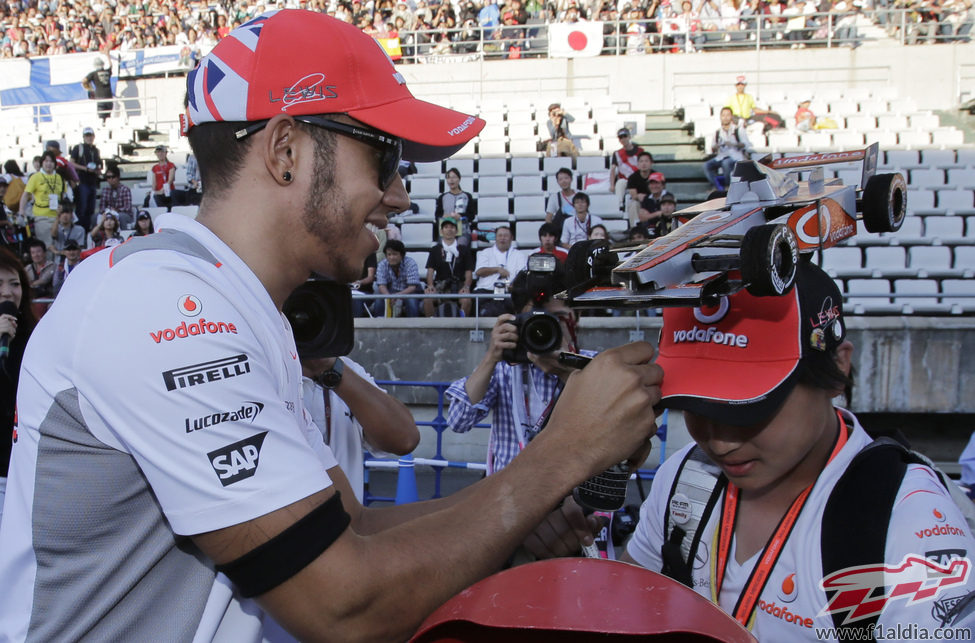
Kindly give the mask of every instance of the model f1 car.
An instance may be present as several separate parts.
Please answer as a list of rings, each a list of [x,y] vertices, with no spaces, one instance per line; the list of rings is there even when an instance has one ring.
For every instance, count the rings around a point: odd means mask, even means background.
[[[727,195],[674,213],[684,224],[672,232],[635,247],[612,247],[604,240],[583,241],[571,247],[567,263],[567,279],[571,286],[565,294],[571,306],[578,308],[644,308],[654,306],[701,306],[744,288],[756,296],[780,295],[789,291],[794,283],[799,255],[829,248],[856,234],[859,219],[869,233],[898,231],[906,214],[906,183],[902,174],[876,174],[878,150],[876,143],[863,150],[737,162]],[[823,164],[863,161],[861,190],[838,179],[825,180]],[[812,167],[807,181],[798,181],[793,170]],[[632,255],[620,262],[620,255],[633,251]]]

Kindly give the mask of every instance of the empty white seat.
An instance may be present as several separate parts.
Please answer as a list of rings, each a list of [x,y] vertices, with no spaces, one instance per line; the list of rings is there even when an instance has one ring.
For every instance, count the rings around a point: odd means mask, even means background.
[[[503,158],[482,158],[478,161],[477,172],[479,177],[488,176],[504,176],[507,172],[507,160]]]
[[[590,200],[590,212],[596,215],[604,218],[609,217],[617,217],[621,216],[619,200],[615,194],[589,194]]]
[[[507,153],[506,147],[506,143],[504,139],[481,139],[478,145],[478,153],[483,161],[485,156],[502,157]]]
[[[479,175],[477,188],[479,198],[483,196],[487,196],[508,195],[508,184],[507,177],[503,176],[487,176]]]
[[[949,270],[951,266],[952,257],[950,248],[946,246],[914,246],[909,249],[908,256],[908,267],[926,271]]]
[[[476,137],[470,140],[457,152],[454,155],[449,161],[449,163],[457,163],[458,158],[465,159],[471,159],[476,155],[478,142]]]
[[[888,149],[898,145],[897,136],[896,132],[888,130],[874,130],[865,132],[865,141],[866,145],[871,145],[876,142],[882,149]]]
[[[975,270],[975,246],[956,246],[954,249],[954,261],[953,266],[955,269],[968,270]]]
[[[516,175],[512,177],[512,191],[515,196],[535,194],[543,192],[542,177],[537,174],[532,176],[520,176]]]
[[[901,270],[905,269],[906,252],[905,248],[900,246],[877,246],[865,248],[865,267],[870,269],[882,271],[891,270]]]
[[[523,138],[511,138],[509,142],[509,150],[512,155],[523,155],[535,154],[537,157],[538,137],[530,138],[521,137]]]
[[[598,171],[607,169],[607,160],[605,156],[600,155],[598,156],[579,156],[576,160],[576,170],[581,173],[594,171]]]
[[[524,121],[522,122],[513,122],[508,124],[508,136],[512,139],[516,138],[529,139],[533,139],[537,136],[534,123],[530,121]]]
[[[912,312],[923,307],[935,307],[939,304],[937,296],[939,290],[937,281],[933,279],[896,279],[894,283],[894,293],[904,295],[911,295],[907,297],[895,297],[894,302],[903,306],[906,313]],[[931,297],[919,296],[920,295],[936,295]]]
[[[536,220],[545,218],[545,195],[516,195],[514,198],[514,215],[517,220]]]
[[[538,175],[540,171],[540,166],[538,153],[525,156],[512,156],[511,161],[511,172],[513,176],[522,175]]]
[[[796,149],[799,145],[799,139],[796,133],[785,130],[773,130],[768,133],[768,146],[776,150],[791,150]]]
[[[908,115],[909,123],[909,127],[913,129],[926,130],[932,130],[938,128],[940,124],[939,116],[928,112],[922,112]]]
[[[832,133],[833,146],[846,149],[863,147],[864,141],[864,134],[860,131],[845,130]]]
[[[966,165],[970,167],[975,167],[975,148],[961,148],[956,151],[957,158],[956,161],[958,165]]]
[[[846,118],[846,125],[849,131],[850,130],[861,133],[868,131],[877,129],[877,117],[871,114],[858,114],[856,115],[851,115]]]
[[[931,143],[931,135],[929,131],[909,130],[903,130],[898,132],[898,141],[901,145],[909,147],[916,147],[930,145]]]
[[[954,216],[933,215],[924,218],[925,228],[924,236],[931,238],[947,238],[960,237],[964,236],[964,220],[962,217]]]
[[[941,127],[930,130],[933,144],[943,146],[961,146],[964,142],[964,132],[954,127]]]
[[[405,245],[410,246],[429,244],[433,243],[433,224],[429,223],[403,223],[401,227],[402,240]]]
[[[428,177],[412,176],[408,188],[409,195],[421,198],[431,196],[438,196],[441,192],[439,177]]]
[[[943,186],[945,183],[945,174],[944,170],[938,169],[914,169],[909,172],[909,186],[917,188],[934,188]]]
[[[889,111],[896,113],[911,113],[916,111],[916,101],[910,97],[897,97],[888,99]]]
[[[515,225],[515,239],[520,249],[530,249],[539,245],[538,234],[538,230],[545,220],[523,220],[519,219]]]
[[[946,149],[928,149],[921,151],[921,162],[926,166],[933,168],[938,168],[945,169],[956,165],[954,150]]]
[[[975,209],[975,201],[972,190],[939,190],[937,193],[937,207],[942,208],[950,212],[966,212]]]
[[[499,196],[490,196],[478,199],[478,220],[497,220],[502,217],[505,221],[509,216],[509,201],[507,197]]]
[[[919,210],[929,210],[935,207],[935,192],[931,190],[909,190],[907,192],[907,207],[909,212],[915,212]]]
[[[195,219],[198,213],[199,207],[198,205],[181,205],[179,206],[173,206],[171,211],[174,213],[181,214]]]
[[[442,162],[432,162],[428,163],[416,163],[417,172],[416,176],[425,177],[433,176],[438,177],[443,174],[442,166]]]
[[[823,269],[832,276],[847,274],[853,272],[858,272],[863,269],[861,248],[855,247],[836,247],[826,250],[823,254]]]
[[[452,157],[447,159],[445,165],[446,170],[455,169],[459,172],[462,178],[462,187],[464,184],[464,179],[470,180],[474,172],[474,163],[473,159],[460,159]],[[469,190],[473,187],[466,187],[465,190]]]
[[[417,206],[417,215],[433,216],[435,214],[436,206],[436,199],[432,198],[411,198],[411,203]]]
[[[416,250],[412,251],[407,251],[406,256],[412,259],[416,262],[421,280],[425,279],[426,264],[429,257],[429,250]]]
[[[862,114],[868,114],[873,115],[886,113],[888,110],[888,104],[886,100],[878,98],[870,98],[872,99],[860,100],[859,105],[859,112]]]
[[[896,232],[890,234],[899,238],[914,237],[919,238],[924,236],[923,227],[924,217],[916,216],[908,212],[900,229]]]
[[[572,159],[568,157],[543,157],[543,169],[545,174],[554,175],[560,168],[565,167],[571,170],[572,164]]]
[[[909,126],[907,117],[899,114],[891,114],[879,114],[877,117],[877,121],[879,129],[896,130],[905,130],[909,129]]]
[[[975,188],[975,168],[955,168],[947,170],[947,185],[956,189],[971,189]]]
[[[858,314],[874,312],[891,312],[898,309],[890,305],[890,299],[879,295],[890,294],[890,283],[885,279],[850,279],[847,283],[847,292],[849,296],[845,307]]]
[[[891,150],[886,153],[886,165],[893,167],[906,168],[908,169],[913,168],[920,167],[919,156],[918,151],[910,150]]]
[[[947,305],[958,309],[958,312],[972,312],[975,308],[975,280],[969,279],[945,279],[941,281],[942,294],[947,295],[956,295],[956,297],[943,297],[942,302]]]
[[[828,149],[832,144],[830,132],[824,130],[801,133],[800,138],[800,145],[805,148],[811,150],[815,150]]]
[[[842,99],[831,101],[828,106],[830,114],[844,116],[856,114],[858,110],[858,105],[854,99]]]

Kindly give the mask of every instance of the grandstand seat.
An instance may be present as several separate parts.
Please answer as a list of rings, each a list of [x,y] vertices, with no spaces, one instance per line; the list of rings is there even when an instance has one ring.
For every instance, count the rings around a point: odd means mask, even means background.
[[[513,155],[511,159],[511,172],[513,176],[521,175],[532,176],[540,174],[540,165],[538,153],[533,151],[532,155],[518,156]]]
[[[865,248],[865,267],[873,271],[875,278],[884,275],[889,277],[906,276],[912,276],[906,272],[906,248],[899,246],[877,246]]]
[[[600,155],[598,156],[579,156],[576,160],[576,170],[580,173],[605,170],[607,169],[607,160],[605,156]]]
[[[524,195],[540,194],[544,192],[542,182],[542,177],[537,174],[530,176],[522,176],[514,175],[512,178],[512,192],[515,196]]]
[[[503,176],[507,174],[507,160],[504,158],[482,158],[478,160],[477,169],[477,173],[479,177],[490,176]]]
[[[948,177],[947,184],[956,189],[966,189],[968,190],[975,189],[975,168],[956,168],[952,169],[948,169],[947,173]]]
[[[823,268],[830,276],[846,278],[855,277],[867,277],[871,274],[870,270],[862,266],[862,253],[860,247],[834,247],[823,253]]]
[[[619,204],[619,200],[615,194],[590,194],[590,212],[602,218],[619,218],[623,216]]]
[[[956,166],[956,156],[954,150],[948,149],[927,149],[921,151],[921,162],[923,166],[935,169],[948,169]]]
[[[464,188],[465,181],[469,181],[474,173],[474,159],[459,159],[455,156],[447,160],[445,166],[447,170],[453,168],[460,172],[462,178],[461,187],[468,191],[472,189],[472,183],[468,183]]]
[[[412,259],[416,262],[421,280],[425,280],[425,269],[427,261],[429,257],[429,249],[421,250],[423,249],[416,249],[418,250],[407,251],[406,256]],[[429,246],[432,244],[428,242],[425,246]]]
[[[932,210],[935,206],[935,192],[931,190],[915,190],[909,189],[907,192],[907,206],[909,212],[916,212],[920,210]]]
[[[914,150],[889,150],[886,154],[886,161],[885,165],[896,168],[911,169],[921,167],[919,153]]]
[[[553,175],[562,167],[572,168],[572,159],[568,157],[549,157],[547,156],[542,159],[543,170],[546,175]]]
[[[408,223],[403,223],[401,227],[402,241],[407,247],[428,246],[433,242],[433,234],[434,228],[433,224],[424,222],[410,222]]]
[[[975,270],[975,246],[966,245],[968,246],[955,246],[953,250],[954,258],[953,266],[955,269],[970,270]]]
[[[939,303],[937,295],[939,294],[938,282],[933,279],[899,279],[894,281],[894,293],[902,295],[910,295],[906,297],[894,297],[894,304],[901,304],[903,314],[919,313],[928,314],[948,313],[952,310],[950,304]],[[936,295],[930,297],[917,295]]]
[[[800,145],[810,151],[830,149],[831,143],[831,136],[829,132],[822,130],[805,132],[800,135]]]
[[[416,176],[423,177],[440,177],[443,173],[442,162],[432,162],[428,163],[416,163],[417,172]]]
[[[909,173],[909,186],[915,188],[919,188],[923,189],[940,187],[945,184],[945,172],[941,169],[912,169]]]
[[[526,139],[537,139],[537,134],[535,129],[534,122],[525,120],[527,121],[513,122],[509,123],[508,128],[508,136],[513,139],[517,138]]]
[[[420,198],[434,196],[441,194],[440,177],[425,177],[413,176],[409,182],[408,191],[410,195]]]
[[[153,219],[167,212],[167,208],[158,206],[151,206],[145,208],[150,215]]]
[[[908,147],[916,147],[931,145],[931,133],[927,131],[915,130],[902,130],[898,132],[898,141],[900,145]]]
[[[933,144],[941,146],[955,147],[964,144],[964,132],[954,127],[942,127],[931,130],[932,142]]]
[[[904,115],[893,113],[884,113],[877,116],[878,129],[895,130],[909,130],[909,125],[907,117]]]
[[[970,313],[975,312],[975,280],[969,279],[946,279],[941,281],[941,287],[943,295],[956,295],[956,297],[950,297],[946,296],[941,300],[945,305],[950,306],[953,313]]]
[[[925,227],[924,236],[931,238],[951,239],[964,236],[964,218],[956,216],[931,215],[924,218]]]
[[[189,217],[195,219],[198,213],[199,207],[198,205],[182,205],[178,206],[173,206],[171,210],[174,213],[181,214]]]
[[[468,158],[472,159],[477,153],[478,138],[476,137],[470,140],[457,152],[456,152],[449,162],[456,163],[458,158]]]
[[[860,131],[847,130],[845,131],[837,131],[832,133],[832,140],[835,147],[846,149],[855,148],[862,148],[864,144],[864,134]]]
[[[889,314],[900,312],[901,306],[892,304],[889,298],[876,296],[890,293],[890,283],[885,279],[851,279],[847,281],[847,288],[848,298],[845,307],[856,314],[885,313]]]
[[[877,117],[871,114],[859,114],[848,116],[846,120],[846,126],[848,130],[861,133],[868,131],[877,129]]]
[[[622,239],[629,228],[629,222],[624,218],[620,218],[616,219],[604,219],[603,224],[606,228],[608,233],[614,238]]]
[[[481,138],[478,144],[478,154],[482,161],[486,157],[504,157],[507,152],[505,138],[493,139],[487,139]]]
[[[507,220],[509,216],[509,199],[505,196],[489,196],[478,199],[478,220]]]
[[[866,145],[870,145],[877,143],[881,149],[889,149],[898,146],[897,133],[887,130],[874,130],[865,132],[864,136]]]
[[[951,271],[951,249],[946,246],[913,246],[908,251],[908,267],[917,271],[918,277],[925,277],[935,275],[944,275]]]
[[[799,138],[796,133],[786,130],[772,130],[768,135],[768,146],[775,150],[796,150],[799,146]]]
[[[523,220],[519,218],[515,224],[515,241],[520,249],[529,249],[539,245],[538,234],[538,230],[545,220]]]
[[[697,122],[698,120],[710,118],[712,117],[712,110],[710,105],[699,103],[691,103],[683,106],[685,115],[685,122]]]
[[[416,199],[411,199],[411,203],[417,206],[417,215],[432,216],[435,214],[436,206],[436,199],[432,198]]]
[[[975,216],[968,216],[967,219],[966,229],[965,234],[966,238],[975,238]]]
[[[508,192],[508,181],[506,176],[487,176],[479,175],[477,189],[479,198],[483,196],[490,196],[503,195],[507,196]]]
[[[828,105],[828,110],[831,115],[844,117],[858,113],[858,106],[856,101],[848,98],[841,98],[841,99],[830,101]]]
[[[975,148],[961,148],[956,151],[957,157],[956,161],[959,166],[975,167]]]
[[[975,201],[972,190],[939,190],[937,193],[937,208],[951,212],[965,214],[972,213],[975,209]]]
[[[871,115],[878,114],[884,114],[888,112],[889,108],[888,103],[886,100],[879,98],[868,98],[859,100],[859,113]]]
[[[909,127],[913,129],[930,131],[940,127],[940,120],[938,116],[929,112],[920,112],[911,114],[908,116],[909,122]]]
[[[534,138],[511,138],[509,142],[509,150],[512,155],[522,155],[537,154],[538,143],[539,139],[536,137]]]
[[[908,240],[906,239],[916,240],[922,238],[924,235],[923,229],[924,217],[914,215],[909,211],[900,229],[893,233],[888,233],[884,236],[895,237],[900,240]]]
[[[893,113],[912,113],[916,111],[916,101],[910,97],[898,97],[894,98],[888,99],[889,111]]]
[[[536,220],[545,218],[545,195],[525,195],[516,193],[514,200],[514,212],[516,220]]]

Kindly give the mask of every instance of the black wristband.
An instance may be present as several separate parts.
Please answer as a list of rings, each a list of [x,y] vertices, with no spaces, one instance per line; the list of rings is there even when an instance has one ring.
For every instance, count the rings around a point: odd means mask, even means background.
[[[239,590],[243,597],[248,598],[266,593],[289,579],[307,566],[338,539],[351,522],[350,516],[344,509],[340,499],[340,494],[337,490],[333,496],[276,536],[235,560],[215,567],[216,571],[225,574]]]

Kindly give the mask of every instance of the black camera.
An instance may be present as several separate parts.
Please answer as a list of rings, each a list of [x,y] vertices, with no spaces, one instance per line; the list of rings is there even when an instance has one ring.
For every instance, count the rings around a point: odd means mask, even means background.
[[[562,344],[562,331],[559,319],[543,310],[536,309],[524,313],[518,314],[513,322],[518,330],[518,343],[514,349],[505,349],[502,356],[504,360],[510,363],[529,363],[527,352],[542,354],[559,349]]]
[[[288,297],[283,306],[283,311],[292,328],[298,353],[303,358],[314,358],[337,357],[349,354],[354,346],[354,321],[351,288],[347,285],[321,279],[311,279],[300,286]]]

